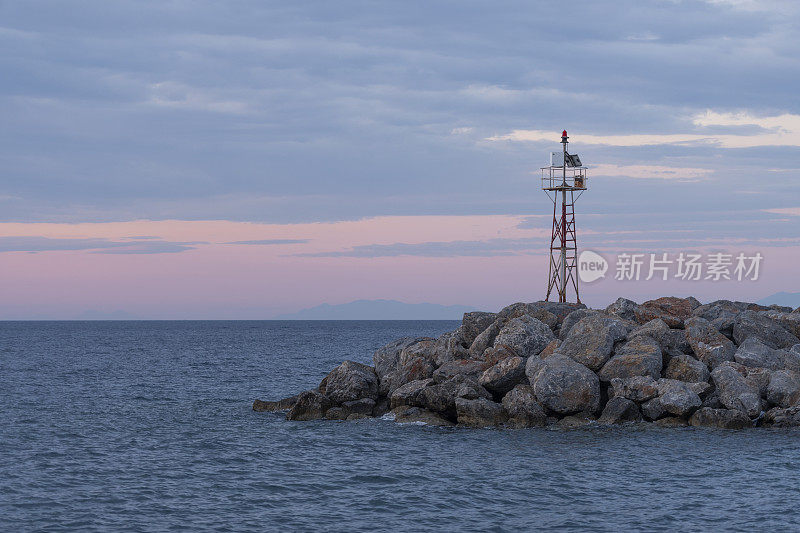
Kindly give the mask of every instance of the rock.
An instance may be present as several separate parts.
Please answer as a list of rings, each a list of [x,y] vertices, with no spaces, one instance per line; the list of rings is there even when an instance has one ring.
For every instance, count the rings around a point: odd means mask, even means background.
[[[605,382],[609,382],[614,378],[627,378],[635,376],[649,376],[657,380],[660,376],[663,363],[660,344],[650,337],[641,335],[631,339],[622,346],[615,355],[608,360],[598,373],[598,377]]]
[[[494,346],[505,346],[516,355],[525,358],[538,355],[555,337],[550,327],[539,320],[528,315],[511,319],[501,330],[493,342]]]
[[[737,363],[728,363],[731,365],[737,365],[736,369],[740,374],[744,375],[746,380],[759,390],[759,397],[766,398],[768,386],[772,376],[772,371],[764,368],[746,367]]]
[[[599,311],[588,309],[579,309],[572,312],[564,318],[559,331],[559,340],[565,340],[569,332],[575,324],[582,319],[588,316],[594,315],[599,313]]]
[[[600,401],[600,389],[598,377],[586,367],[563,355],[554,354],[541,362],[535,370],[535,375],[528,374],[528,378],[532,384],[536,398],[543,405],[549,409],[561,415],[565,415],[583,411],[595,412],[599,409]]]
[[[434,426],[451,427],[456,425],[437,414],[422,408],[403,405],[396,408],[391,411],[394,416],[395,422],[402,424],[416,423]]]
[[[797,344],[787,351],[784,352],[784,365],[785,369],[790,370],[797,372],[800,372],[800,344]]]
[[[664,297],[645,302],[637,307],[634,314],[637,322],[643,324],[656,318],[660,318],[671,328],[683,328],[684,320],[692,316],[692,304],[687,300],[683,298],[671,297]]]
[[[657,426],[667,428],[684,427],[688,425],[688,422],[684,418],[678,417],[665,417],[654,421],[653,423]]]
[[[732,341],[726,337],[713,325],[706,319],[699,317],[693,317],[685,321],[686,337],[694,353],[708,368],[712,370],[723,362],[733,360],[736,348]]]
[[[701,408],[693,414],[689,421],[690,425],[698,427],[713,427],[727,429],[743,429],[749,427],[753,427],[751,421],[745,414],[738,410],[724,409]]]
[[[795,427],[800,426],[800,405],[787,408],[781,408],[777,407],[769,410],[765,415],[763,422],[765,426],[780,427]]]
[[[800,376],[794,372],[785,370],[780,370],[771,373],[771,378],[767,386],[766,397],[769,402],[774,405],[780,407],[785,408],[793,406],[800,402]]]
[[[469,348],[470,344],[466,342],[464,335],[464,326],[461,326],[454,331],[445,333],[438,338],[434,347],[434,363],[437,367],[452,360],[469,358]]]
[[[472,344],[476,337],[494,323],[497,318],[497,313],[481,312],[469,312],[463,314],[462,324],[463,328],[462,333],[464,340],[468,346]]]
[[[327,410],[325,414],[325,418],[329,420],[346,420],[347,416],[345,410],[341,407],[332,407]]]
[[[498,317],[493,323],[477,336],[470,346],[469,351],[470,358],[475,359],[482,358],[485,351],[494,344],[495,339],[505,324],[505,319]]]
[[[570,415],[563,418],[556,423],[557,426],[564,429],[574,429],[583,427],[595,423],[597,419],[593,414],[584,412],[574,415]]]
[[[584,317],[575,324],[557,350],[559,354],[567,356],[590,369],[595,371],[601,368],[609,359],[616,343],[622,340],[627,336],[628,330],[620,320],[599,313],[595,313]],[[573,312],[571,316],[584,310]]]
[[[656,318],[640,326],[632,331],[628,335],[629,339],[639,335],[645,335],[650,337],[657,341],[662,348],[662,351],[666,346],[666,338],[671,330],[661,318]]]
[[[667,412],[661,402],[659,396],[646,402],[641,405],[641,411],[645,418],[652,421],[656,420],[665,416]]]
[[[663,376],[667,378],[691,383],[698,382],[708,382],[710,374],[706,365],[693,357],[688,355],[679,355],[671,358]]]
[[[484,371],[480,377],[479,382],[483,387],[489,391],[502,395],[507,393],[526,378],[525,373],[525,360],[521,357],[510,357],[498,363]]]
[[[560,342],[557,338],[548,344],[545,348],[538,356],[540,359],[544,359],[548,357],[554,353],[560,345]],[[800,363],[800,349],[798,352],[798,360]],[[797,346],[800,348],[800,345]]]
[[[378,378],[373,367],[351,361],[346,361],[328,374],[325,393],[331,401],[337,404],[363,398],[377,399],[379,391]]]
[[[397,369],[399,362],[401,352],[407,347],[416,343],[434,340],[426,337],[405,337],[387,344],[374,352],[373,359],[375,372],[379,377],[387,374]]]
[[[331,400],[326,396],[317,391],[313,391],[300,392],[295,403],[286,415],[287,420],[305,421],[310,420],[315,420],[324,418],[326,412],[331,406]]]
[[[677,355],[694,353],[687,338],[685,329],[668,329],[664,334],[662,338],[658,339],[662,345],[662,351],[663,351]]]
[[[456,360],[446,363],[433,372],[433,378],[436,383],[441,383],[459,375],[467,377],[474,377],[476,380],[486,368],[485,362],[468,359]]]
[[[472,379],[459,375],[452,378],[441,383],[432,384],[422,389],[417,397],[417,401],[416,405],[437,413],[451,420],[455,420],[456,416],[456,408],[455,403],[459,392],[465,381]],[[470,395],[481,396],[475,388]]]
[[[723,363],[711,372],[711,377],[715,385],[720,402],[727,408],[741,411],[751,418],[758,416],[761,411],[761,403],[758,387],[747,381],[743,375],[730,363]]]
[[[498,316],[503,319],[509,319],[518,317],[526,314],[537,318],[546,323],[549,321],[542,319],[541,310],[556,316],[557,324],[562,322],[567,315],[576,310],[586,308],[584,304],[539,301],[532,303],[516,303],[506,307],[499,312]]]
[[[491,400],[493,396],[473,378],[465,378],[460,384],[456,392],[456,397],[461,397],[467,399],[474,399],[483,398]]]
[[[457,398],[455,403],[456,405],[457,418],[459,425],[474,427],[484,427],[499,426],[505,423],[508,417],[502,405],[482,398],[473,400],[469,400],[464,398]]]
[[[535,394],[532,387],[526,384],[519,384],[503,397],[502,404],[509,418],[507,424],[511,427],[518,428],[537,427],[544,426],[548,420],[545,411],[535,398]]]
[[[611,388],[610,395],[612,398],[619,397],[625,398],[637,402],[645,402],[657,396],[658,392],[657,382],[650,376],[636,376],[624,379],[618,378],[611,379]]]
[[[389,406],[392,410],[401,405],[419,406],[421,391],[433,383],[433,379],[425,379],[423,380],[416,380],[403,385],[393,392],[390,398]]]
[[[481,360],[485,363],[484,368],[490,367],[508,358],[517,356],[516,352],[511,347],[504,345],[495,345],[485,350]]]
[[[734,339],[738,345],[742,345],[748,337],[754,336],[760,339],[763,343],[772,348],[778,349],[783,348],[790,348],[794,345],[800,342],[798,338],[787,330],[778,322],[755,311],[748,310],[739,314],[734,321],[733,330],[733,335]]]
[[[776,350],[763,343],[755,336],[751,335],[744,340],[735,353],[734,357],[735,361],[745,366],[767,368],[773,370],[778,370],[784,368],[784,352],[780,350]]]
[[[702,400],[695,390],[687,383],[671,379],[662,379],[658,380],[659,400],[662,408],[666,412],[676,416],[687,416],[702,405]]]
[[[692,296],[690,296],[685,298],[690,304],[693,310],[701,306],[702,304],[700,301]]]
[[[373,399],[367,398],[363,398],[358,400],[343,402],[341,408],[346,412],[348,416],[355,414],[368,416],[372,416],[376,403]]]
[[[776,322],[796,337],[800,337],[800,313],[794,312],[788,312],[784,310],[780,311],[770,310],[772,311],[765,311],[760,313]]]
[[[637,404],[627,398],[619,397],[615,397],[608,401],[598,421],[603,424],[617,424],[625,422],[632,422],[641,420],[641,413]]]
[[[707,408],[720,409],[725,408],[719,400],[719,397],[716,391],[707,396],[703,401],[701,408]]]
[[[297,401],[298,395],[293,396],[276,401],[264,401],[256,399],[253,404],[252,411],[263,412],[285,411],[291,409]]]
[[[635,311],[639,307],[637,303],[624,298],[618,298],[615,302],[611,304],[606,308],[606,312],[617,316],[623,319],[632,321],[636,319]]]
[[[733,323],[737,315],[744,309],[733,302],[726,300],[719,300],[714,302],[697,307],[693,311],[693,316],[699,317],[705,319],[719,331],[726,335],[732,335],[732,331]]]

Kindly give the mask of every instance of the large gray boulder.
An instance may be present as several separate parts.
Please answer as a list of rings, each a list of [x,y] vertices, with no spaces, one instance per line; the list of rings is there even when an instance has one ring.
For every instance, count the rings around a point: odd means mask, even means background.
[[[690,425],[698,427],[710,427],[726,429],[742,429],[753,426],[749,418],[745,414],[738,410],[724,409],[714,409],[704,407],[695,412],[689,420]]]
[[[620,397],[615,397],[608,401],[598,421],[600,424],[618,424],[628,422],[640,421],[642,417],[640,410],[636,403],[626,398]]]
[[[608,360],[598,373],[600,380],[608,382],[615,378],[625,379],[635,376],[649,376],[657,380],[660,376],[663,363],[661,347],[655,340],[647,336],[641,335],[633,338],[626,342],[616,354]]]
[[[478,311],[465,313],[462,320],[462,334],[467,346],[471,345],[475,338],[492,324],[497,318],[497,314],[488,312],[476,312]]]
[[[800,406],[791,406],[793,407],[783,408],[777,407],[769,410],[765,415],[763,422],[765,426],[778,427],[796,427],[800,426]]]
[[[599,409],[600,401],[600,388],[598,378],[591,370],[569,358],[559,354],[553,354],[535,367],[528,367],[535,371],[534,375],[528,374],[529,379],[533,387],[537,400],[548,409],[560,415],[566,415],[583,411],[590,412],[595,412]]]
[[[470,427],[484,427],[501,426],[509,418],[502,405],[482,398],[473,400],[469,400],[464,398],[456,398],[456,407],[458,424]]]
[[[721,363],[733,360],[736,349],[735,345],[713,325],[706,319],[699,317],[692,317],[685,321],[686,338],[697,358],[712,370]]]
[[[800,402],[800,375],[794,372],[786,370],[780,370],[771,373],[770,380],[767,387],[766,396],[767,400],[773,405],[785,408],[793,406]]]
[[[514,388],[519,383],[526,379],[525,370],[525,366],[526,360],[521,357],[510,357],[501,361],[484,371],[479,378],[479,383],[486,389],[490,391],[501,395],[505,394]]]
[[[702,401],[699,395],[691,384],[681,381],[661,378],[658,382],[659,398],[661,406],[666,412],[676,416],[686,416],[692,413],[702,405]]]
[[[494,344],[495,339],[502,329],[507,319],[498,317],[494,322],[478,335],[469,347],[469,356],[473,359],[478,359],[482,358],[485,351]]]
[[[693,310],[693,316],[699,317],[704,319],[710,323],[719,331],[727,335],[732,334],[732,329],[734,321],[737,315],[742,312],[744,308],[728,300],[719,300],[698,307]]]
[[[595,313],[584,317],[575,324],[556,351],[595,371],[601,368],[610,358],[615,345],[626,337],[628,329],[620,320],[603,314]],[[575,311],[570,316],[582,311]]]
[[[436,341],[434,348],[434,363],[437,367],[452,360],[469,358],[469,343],[467,343],[464,332],[464,327],[463,325],[453,331],[442,334]]]
[[[643,324],[657,318],[661,319],[671,328],[682,328],[685,320],[692,315],[692,304],[684,298],[670,297],[663,297],[653,300],[647,301],[637,307],[634,312],[636,321]]]
[[[609,393],[610,398],[620,397],[641,403],[655,398],[658,394],[658,386],[656,381],[650,376],[636,376],[624,379],[618,378],[611,379],[611,386]]]
[[[524,315],[509,320],[494,339],[494,346],[501,346],[505,347],[518,356],[525,358],[538,355],[555,337],[551,329],[545,323],[528,315]]]
[[[788,350],[784,351],[784,365],[785,369],[790,370],[797,372],[800,372],[800,344],[797,344]]]
[[[760,313],[779,324],[796,337],[800,337],[800,313],[796,312],[776,311],[773,310],[769,311],[763,311]]]
[[[599,313],[599,311],[591,309],[579,309],[572,312],[564,318],[564,319],[559,330],[559,339],[563,341],[566,338],[572,327],[585,317]]]
[[[784,328],[781,324],[774,320],[755,311],[749,310],[738,314],[733,325],[733,337],[738,345],[743,344],[748,337],[753,336],[758,338],[769,347],[778,349],[783,348],[790,348],[795,344],[800,343],[800,339]]]
[[[721,403],[729,409],[739,410],[751,418],[757,417],[761,411],[761,401],[758,386],[745,378],[732,363],[723,363],[711,372],[711,378],[714,384]]]
[[[379,387],[378,378],[373,367],[352,361],[346,361],[329,373],[326,379],[325,393],[331,401],[337,404],[363,398],[377,399],[379,395]]]
[[[784,361],[785,357],[783,351],[774,349],[763,343],[760,339],[753,335],[751,335],[744,340],[735,353],[734,358],[736,362],[748,367],[757,367],[778,370],[784,368]]]
[[[669,414],[661,403],[660,397],[656,397],[641,404],[641,412],[646,419],[653,421],[663,418]]]
[[[667,341],[667,337],[671,331],[668,325],[660,318],[656,318],[632,330],[628,335],[628,339],[641,335],[645,335],[650,337],[657,341],[662,348],[662,350],[666,350]]]
[[[446,381],[456,376],[472,377],[478,379],[485,369],[487,365],[482,361],[478,361],[470,359],[460,359],[451,361],[439,367],[433,374],[433,379],[438,383]]]
[[[425,379],[423,380],[416,380],[403,385],[393,392],[390,398],[390,408],[393,409],[402,405],[420,406],[420,395],[424,389],[433,383],[433,379]]]
[[[420,343],[435,343],[435,339],[424,337],[405,337],[389,343],[375,351],[373,358],[375,373],[380,377],[385,375],[397,369],[402,351],[412,345]]]
[[[326,412],[332,405],[331,400],[325,395],[317,391],[313,390],[300,393],[297,397],[296,401],[286,416],[287,420],[306,421],[311,420],[315,420],[324,418]]]
[[[637,303],[631,300],[623,298],[618,298],[615,302],[611,304],[606,308],[606,312],[617,316],[623,319],[632,321],[636,319],[635,311],[638,307]]]
[[[710,375],[709,371],[705,364],[693,357],[688,355],[678,355],[671,358],[664,373],[664,377],[671,379],[692,383],[697,382],[708,382]]]
[[[502,404],[509,418],[507,424],[508,426],[516,428],[537,427],[544,426],[548,420],[545,411],[536,399],[533,388],[527,384],[518,384],[502,398]]]

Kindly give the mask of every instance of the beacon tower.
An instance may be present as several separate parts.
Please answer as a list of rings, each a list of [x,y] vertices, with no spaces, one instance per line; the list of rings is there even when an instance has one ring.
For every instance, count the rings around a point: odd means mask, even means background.
[[[550,166],[542,168],[542,188],[553,203],[553,213],[548,282],[546,300],[550,301],[552,295],[553,301],[568,302],[569,291],[574,291],[575,302],[580,303],[577,269],[577,247],[574,203],[587,188],[586,168],[582,164],[577,154],[569,154],[567,130],[563,130],[561,140],[562,150],[550,153]]]

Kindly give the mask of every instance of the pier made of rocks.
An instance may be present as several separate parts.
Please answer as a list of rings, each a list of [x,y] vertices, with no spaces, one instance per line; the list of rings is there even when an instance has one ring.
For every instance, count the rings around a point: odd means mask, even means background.
[[[347,420],[391,414],[397,422],[420,422],[441,426],[528,428],[552,425],[572,427],[593,423],[606,424],[650,422],[663,426],[703,426],[736,429],[758,426],[800,426],[800,309],[723,300],[702,304],[694,298],[664,297],[638,304],[622,297],[603,310],[588,309],[582,304],[543,302],[513,304],[496,313],[466,312],[460,327],[437,338],[405,337],[376,350],[371,366],[347,360],[330,372],[316,388],[279,401],[254,401],[254,411],[287,411],[287,420]]]

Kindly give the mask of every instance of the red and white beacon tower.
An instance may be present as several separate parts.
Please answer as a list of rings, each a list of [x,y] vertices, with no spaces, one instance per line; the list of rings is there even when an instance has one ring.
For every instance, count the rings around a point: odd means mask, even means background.
[[[567,131],[563,130],[561,140],[563,150],[551,153],[550,166],[541,168],[542,174],[542,188],[553,202],[553,214],[548,283],[546,298],[549,302],[552,294],[555,302],[555,292],[559,302],[567,302],[569,287],[573,288],[576,302],[580,304],[577,269],[577,248],[574,203],[587,188],[586,168],[582,166],[580,159],[576,154],[568,154],[568,140]]]

